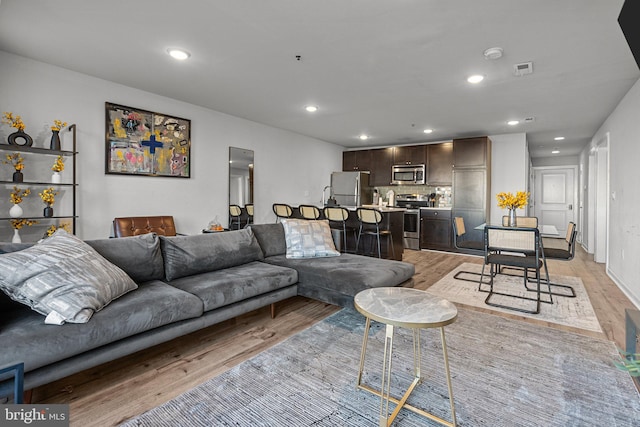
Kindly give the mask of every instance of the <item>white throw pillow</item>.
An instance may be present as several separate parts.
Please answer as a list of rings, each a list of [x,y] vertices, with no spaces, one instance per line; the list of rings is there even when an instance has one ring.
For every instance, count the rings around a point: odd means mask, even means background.
[[[283,219],[282,222],[284,228],[286,244],[286,258],[303,258],[320,257],[339,256],[340,252],[336,250],[331,233],[328,221],[324,220]]]
[[[92,315],[117,298],[132,290],[137,289],[137,284],[121,269],[104,258],[90,246],[77,237],[59,229],[49,238],[43,240],[31,247],[20,251],[0,255],[0,288],[11,298],[46,316],[45,323],[55,324],[88,322]]]

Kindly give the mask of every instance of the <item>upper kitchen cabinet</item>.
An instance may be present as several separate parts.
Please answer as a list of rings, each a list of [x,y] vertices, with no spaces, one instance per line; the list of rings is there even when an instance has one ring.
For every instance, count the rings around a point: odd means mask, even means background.
[[[371,165],[370,186],[387,186],[391,185],[391,169],[394,163],[394,150],[393,146],[388,148],[374,149],[370,150],[371,160]]]
[[[453,150],[453,145],[452,141],[447,143],[431,144],[427,146],[427,185],[451,186],[452,182]]]
[[[454,168],[483,168],[490,164],[490,141],[488,137],[474,137],[476,138],[454,139],[453,142],[453,164]]]
[[[426,155],[427,157],[426,145],[416,145],[414,146],[401,146],[395,147],[394,154],[394,164],[399,165],[403,164],[406,165],[411,165],[426,164]]]
[[[343,151],[343,171],[371,171],[371,150],[359,150],[357,151]]]

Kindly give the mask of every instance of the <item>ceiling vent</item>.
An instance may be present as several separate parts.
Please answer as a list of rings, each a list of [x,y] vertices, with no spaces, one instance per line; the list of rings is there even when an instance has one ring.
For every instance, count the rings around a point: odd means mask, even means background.
[[[517,76],[521,76],[525,75],[530,74],[533,72],[533,66],[532,62],[526,62],[524,63],[515,64],[514,67],[514,74]]]

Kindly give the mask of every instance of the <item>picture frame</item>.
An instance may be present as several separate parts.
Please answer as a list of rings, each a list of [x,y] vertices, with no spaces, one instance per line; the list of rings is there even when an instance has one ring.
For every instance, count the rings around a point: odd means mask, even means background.
[[[105,102],[105,173],[110,174],[161,177],[191,178],[191,142],[190,137],[191,121],[188,119],[107,102]]]

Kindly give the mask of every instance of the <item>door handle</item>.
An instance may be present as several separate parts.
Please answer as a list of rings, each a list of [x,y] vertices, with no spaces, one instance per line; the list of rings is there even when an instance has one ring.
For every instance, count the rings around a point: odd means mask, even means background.
[[[568,210],[572,210],[573,209],[573,205],[571,204],[568,205]]]

